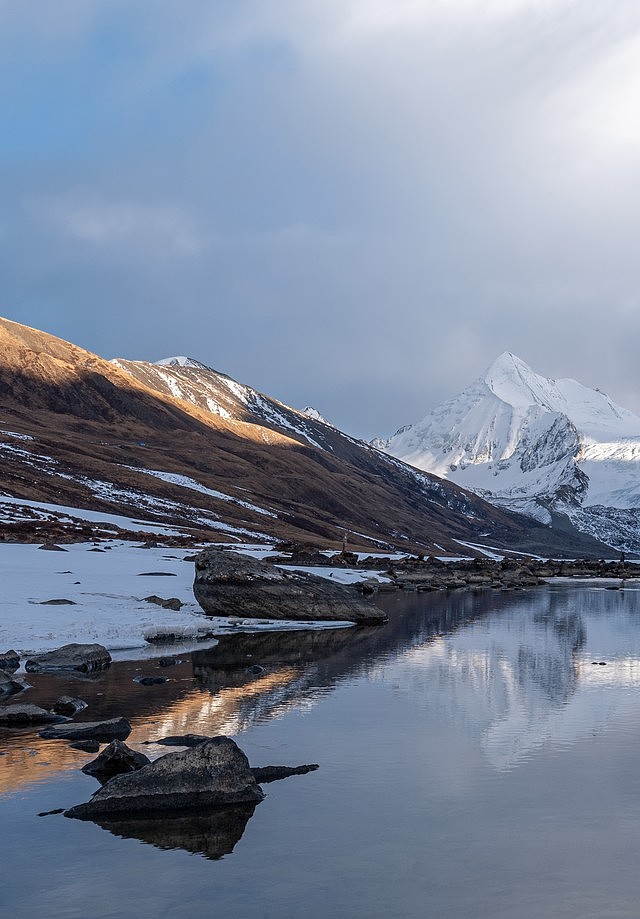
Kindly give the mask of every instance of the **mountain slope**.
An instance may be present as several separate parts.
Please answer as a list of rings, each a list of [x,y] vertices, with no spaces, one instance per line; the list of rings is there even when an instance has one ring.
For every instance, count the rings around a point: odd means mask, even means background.
[[[605,394],[570,379],[550,380],[539,375],[513,354],[505,351],[484,374],[461,393],[441,405],[416,424],[404,427],[388,440],[378,443],[382,449],[406,462],[460,484],[500,506],[520,511],[551,525],[556,513],[568,515],[579,528],[621,549],[640,550],[640,418],[616,404]]]
[[[45,333],[0,318],[0,493],[1,537],[5,539],[60,537],[90,538],[93,534],[154,533],[164,539],[205,539],[213,541],[259,541],[285,539],[339,547],[346,530],[351,547],[395,547],[429,553],[460,553],[460,540],[547,551],[549,528],[530,524],[432,476],[424,475],[316,420],[229,380],[217,380],[218,396],[198,394],[203,366],[145,366],[134,376],[117,365]],[[191,397],[183,387],[177,396],[167,379],[168,372],[192,384]],[[577,540],[567,550],[598,552],[598,545]],[[212,398],[228,415],[212,410],[207,400]]]

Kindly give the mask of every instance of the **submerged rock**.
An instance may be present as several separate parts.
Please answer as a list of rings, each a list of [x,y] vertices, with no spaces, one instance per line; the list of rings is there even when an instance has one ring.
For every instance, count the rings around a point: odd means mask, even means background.
[[[70,744],[70,748],[79,750],[83,752],[93,753],[97,753],[100,748],[100,743],[96,740],[86,740],[84,741],[80,741]]]
[[[15,704],[6,706],[0,708],[0,725],[20,727],[29,725],[48,724],[59,724],[70,721],[67,717],[53,713],[33,704]]]
[[[145,741],[146,744],[155,744],[169,746],[174,746],[195,747],[214,738],[209,735],[187,734],[185,735],[171,735],[152,741]]]
[[[281,780],[296,775],[303,775],[319,769],[319,764],[306,764],[295,767],[279,766],[251,767],[251,771],[259,784]]]
[[[48,739],[82,740],[91,739],[105,742],[109,742],[115,739],[123,740],[127,738],[131,732],[131,725],[127,719],[121,717],[98,722],[88,722],[74,723],[50,727],[39,732],[39,736]]]
[[[368,601],[354,587],[338,584],[312,574],[283,570],[266,562],[256,560],[240,554],[219,549],[205,549],[196,557],[195,568],[194,594],[197,601],[206,613],[217,616],[241,616],[245,618],[261,618],[278,620],[327,621],[344,621],[358,623],[381,623],[386,621],[387,615]]]
[[[83,819],[117,816],[151,815],[166,812],[217,807],[236,804],[256,804],[265,796],[251,772],[246,756],[229,737],[219,736],[188,750],[167,754],[133,773],[115,776],[87,802],[67,810],[65,816]]]
[[[52,707],[52,711],[58,714],[72,716],[87,708],[88,704],[83,700],[78,698],[67,696],[61,696],[56,701]]]
[[[35,655],[26,661],[25,668],[27,672],[70,670],[84,672],[94,672],[108,668],[112,661],[111,655],[104,646],[97,644],[82,644],[72,643],[55,650]]]
[[[114,740],[104,749],[96,759],[83,766],[81,771],[96,778],[102,783],[107,781],[116,775],[130,773],[138,770],[150,763],[149,758],[143,754],[133,750],[120,740]]]

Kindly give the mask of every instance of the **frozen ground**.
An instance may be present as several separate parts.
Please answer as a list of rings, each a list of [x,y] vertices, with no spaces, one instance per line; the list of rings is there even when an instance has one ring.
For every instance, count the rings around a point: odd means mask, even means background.
[[[184,560],[194,551],[169,549],[162,547],[147,549],[123,541],[95,545],[86,543],[66,545],[63,552],[44,550],[35,545],[7,544],[0,546],[0,652],[13,648],[22,655],[52,649],[71,642],[100,642],[118,658],[136,658],[168,653],[172,649],[166,645],[149,645],[144,635],[157,629],[178,631],[189,641],[179,643],[183,652],[196,645],[198,635],[205,632],[252,631],[268,629],[310,628],[308,623],[206,617],[193,598],[194,562]],[[177,597],[184,605],[178,613],[144,601],[149,594],[164,598]],[[255,556],[267,554],[265,546],[246,546],[242,550]],[[324,576],[345,575],[340,569],[319,569]],[[51,600],[70,600],[74,605],[46,604]],[[316,627],[339,627],[344,624],[315,623]]]

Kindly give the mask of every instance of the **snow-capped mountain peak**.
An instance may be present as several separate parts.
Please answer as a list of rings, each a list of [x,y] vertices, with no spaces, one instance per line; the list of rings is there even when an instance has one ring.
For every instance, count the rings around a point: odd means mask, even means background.
[[[306,406],[301,413],[307,417],[324,424],[333,427],[329,421],[313,406]]]
[[[399,430],[390,440],[375,443],[383,450],[426,471],[433,472],[479,494],[497,504],[527,513],[550,523],[552,509],[574,514],[596,506],[637,514],[637,544],[640,548],[640,417],[616,404],[598,388],[589,388],[573,379],[546,379],[510,351],[502,353],[484,374],[466,389],[428,414],[422,421]],[[593,535],[603,536],[592,520],[587,522]]]
[[[178,367],[187,367],[208,370],[212,369],[205,364],[193,358],[185,356],[176,356],[165,358],[153,362],[155,366]]]
[[[484,375],[483,379],[492,393],[507,404],[514,406],[525,406],[538,404],[553,411],[558,409],[552,405],[555,401],[554,383],[537,374],[522,360],[510,352],[504,352],[493,362]]]

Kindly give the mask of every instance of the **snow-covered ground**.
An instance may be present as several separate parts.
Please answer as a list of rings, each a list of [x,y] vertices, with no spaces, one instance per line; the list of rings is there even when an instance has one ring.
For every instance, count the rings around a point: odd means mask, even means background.
[[[193,551],[158,548],[144,548],[124,542],[94,544],[87,543],[66,545],[63,552],[44,550],[35,545],[7,544],[0,546],[0,652],[12,648],[24,655],[55,648],[71,642],[89,643],[98,642],[106,646],[117,659],[167,654],[174,649],[164,644],[149,645],[144,634],[170,629],[185,636],[186,642],[180,642],[179,649],[184,652],[197,644],[197,635],[209,632],[222,633],[231,631],[321,627],[344,627],[344,623],[307,623],[206,617],[193,597],[194,564],[184,558],[193,555]],[[167,610],[143,599],[151,594],[165,598],[176,597],[184,604],[180,611]],[[259,557],[269,551],[263,546],[242,546],[243,551]],[[345,574],[339,569],[325,568],[316,572],[327,577]],[[47,604],[51,600],[71,600],[73,605]]]

